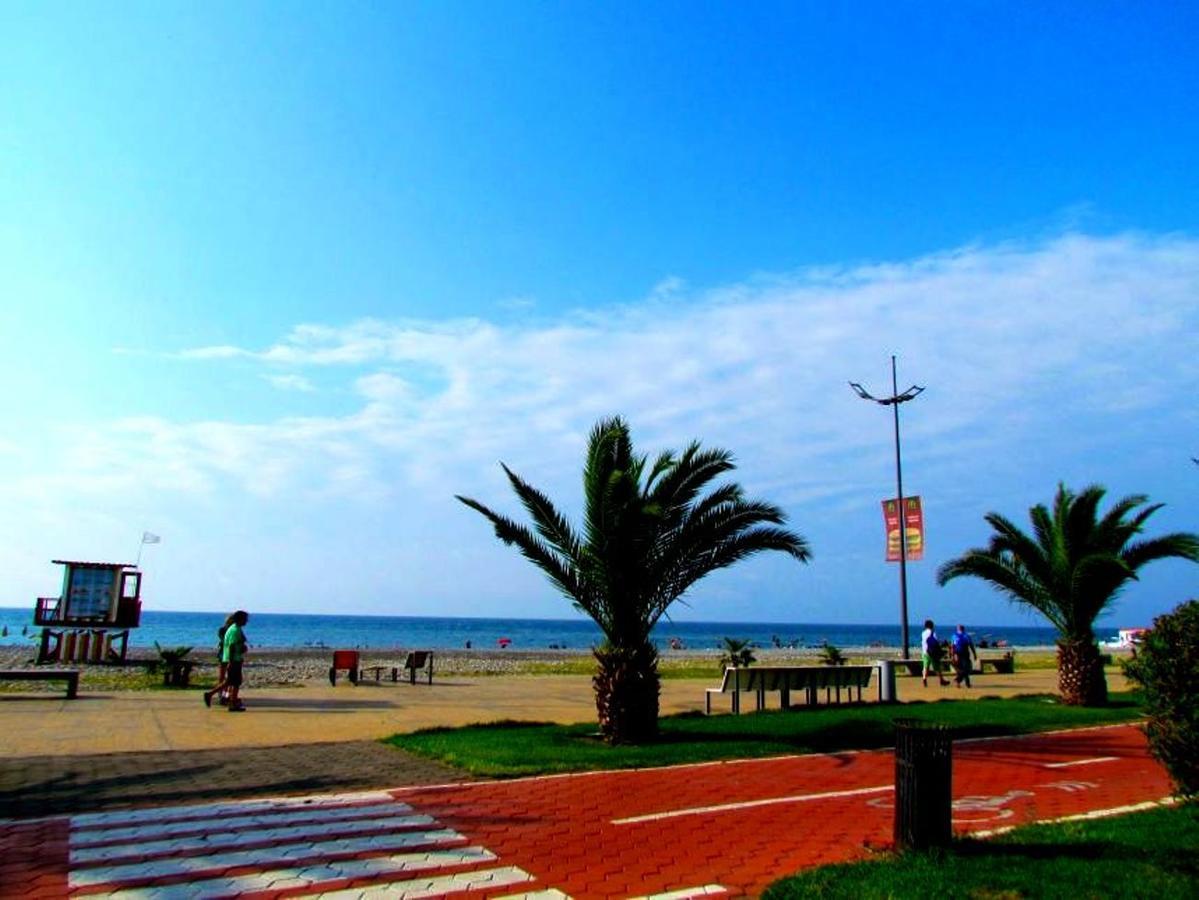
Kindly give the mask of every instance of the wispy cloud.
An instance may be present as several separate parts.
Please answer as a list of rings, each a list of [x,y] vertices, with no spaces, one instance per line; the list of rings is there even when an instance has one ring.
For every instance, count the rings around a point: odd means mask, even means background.
[[[263,377],[275,387],[281,390],[308,393],[315,391],[315,387],[305,376],[294,374],[268,374]]]
[[[617,410],[629,416],[647,447],[678,444],[693,436],[734,448],[758,481],[798,502],[854,489],[855,478],[845,459],[856,454],[883,455],[877,417],[857,406],[845,384],[852,378],[880,391],[887,389],[889,353],[900,352],[901,379],[930,385],[920,404],[928,414],[911,416],[913,455],[959,440],[994,448],[1074,412],[1148,409],[1176,402],[1178,386],[1195,383],[1194,347],[1180,337],[1197,332],[1195,295],[1199,282],[1199,242],[1184,237],[1131,235],[1102,238],[1071,234],[1037,245],[972,246],[907,262],[829,268],[688,293],[677,279],[668,279],[642,304],[570,314],[550,324],[504,326],[477,319],[399,323],[367,318],[342,325],[300,324],[270,347],[201,347],[181,354],[193,360],[253,359],[272,368],[264,376],[278,388],[308,391],[307,369],[346,370],[346,388],[360,398],[356,409],[343,415],[271,419],[245,424],[153,418],[126,421],[93,437],[88,468],[114,472],[169,460],[181,486],[199,490],[227,477],[260,494],[304,488],[381,491],[398,477],[455,488],[479,482],[498,458],[567,478],[590,423]]]

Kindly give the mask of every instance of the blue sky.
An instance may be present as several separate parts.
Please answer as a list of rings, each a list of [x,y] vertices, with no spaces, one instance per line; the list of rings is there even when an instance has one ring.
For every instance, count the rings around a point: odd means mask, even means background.
[[[1163,500],[1155,530],[1196,529],[1199,251],[1199,15],[1191,4],[570,4],[121,4],[0,4],[0,375],[6,388],[0,444],[0,605],[23,606],[58,585],[51,558],[130,559],[143,528],[164,536],[144,557],[152,608],[417,614],[564,616],[571,608],[451,495],[461,492],[514,512],[497,463],[502,459],[576,512],[582,444],[596,418],[624,413],[647,452],[699,439],[734,450],[745,487],[782,505],[814,548],[811,566],[760,558],[701,584],[680,618],[886,623],[896,617],[896,570],[882,562],[881,499],[894,491],[888,414],[854,398],[846,381],[887,388],[891,352],[900,355],[900,381],[928,387],[904,412],[905,488],[925,497],[929,556],[911,567],[912,615],[994,624],[1034,622],[979,584],[932,585],[936,564],[984,540],[986,510],[1018,517],[1063,481]],[[1125,594],[1110,624],[1141,624],[1196,593],[1197,566],[1171,562],[1152,567]]]

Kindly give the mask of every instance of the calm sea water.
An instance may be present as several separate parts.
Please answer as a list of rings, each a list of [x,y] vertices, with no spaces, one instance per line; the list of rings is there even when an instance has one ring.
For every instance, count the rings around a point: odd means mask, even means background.
[[[553,648],[584,650],[600,642],[600,631],[588,620],[570,620],[274,614],[253,613],[246,631],[251,644],[258,647],[405,648],[460,649],[469,644],[478,649],[496,649],[505,638],[510,648],[527,650]],[[745,639],[765,648],[778,642],[785,646],[810,647],[827,642],[840,647],[898,647],[901,637],[898,624],[846,625],[809,623],[685,622],[660,622],[653,639],[663,648],[676,638],[690,649],[717,649],[725,636]],[[222,613],[144,611],[140,628],[131,631],[130,648],[152,648],[156,640],[164,647],[186,645],[202,648],[216,643],[216,631],[226,618]],[[1013,646],[1053,645],[1055,633],[1051,627],[971,626],[975,638],[1005,639]],[[40,631],[32,623],[32,609],[0,608],[0,645],[31,644]],[[921,625],[912,623],[910,640],[918,644]]]

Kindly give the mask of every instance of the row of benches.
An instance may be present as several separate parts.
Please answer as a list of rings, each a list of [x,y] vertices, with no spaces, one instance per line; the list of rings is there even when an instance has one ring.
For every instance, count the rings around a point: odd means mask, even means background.
[[[335,686],[338,672],[345,671],[350,682],[355,685],[365,678],[366,673],[372,673],[376,682],[381,681],[383,674],[389,670],[392,683],[398,682],[401,669],[407,672],[410,683],[415,685],[418,671],[426,676],[428,685],[432,684],[434,655],[432,651],[413,651],[409,652],[402,666],[380,665],[362,666],[360,652],[355,650],[336,650],[333,655],[333,663],[329,671],[330,684]]]
[[[781,708],[790,708],[792,692],[803,697],[806,704],[813,705],[819,702],[819,691],[824,690],[826,703],[833,702],[842,703],[842,689],[847,700],[858,702],[862,702],[862,691],[869,683],[876,670],[874,665],[847,665],[843,666],[757,666],[749,668],[726,668],[720,687],[707,689],[705,696],[705,712],[710,715],[713,695],[731,694],[732,711],[740,714],[740,697],[742,693],[752,693],[755,697],[757,710],[765,709],[767,692],[779,692]]]
[[[1014,651],[1008,651],[997,655],[979,654],[974,668],[972,668],[972,674],[985,674],[989,666],[997,674],[1010,674],[1014,672],[1015,662]],[[921,676],[923,663],[920,658],[904,660],[897,660],[896,665],[907,670],[908,674],[912,676]],[[942,660],[943,668],[948,667],[948,661]]]

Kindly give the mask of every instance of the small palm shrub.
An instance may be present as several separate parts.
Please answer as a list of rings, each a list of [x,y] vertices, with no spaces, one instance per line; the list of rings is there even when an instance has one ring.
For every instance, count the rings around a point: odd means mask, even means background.
[[[1133,658],[1124,663],[1125,674],[1143,691],[1146,711],[1149,718],[1146,731],[1152,753],[1168,770],[1180,795],[1192,800],[1199,796],[1199,601],[1192,599],[1176,608],[1172,613],[1157,617]]]
[[[847,660],[840,648],[832,644],[826,642],[821,649],[821,660],[824,665],[835,666],[844,665]]]
[[[751,666],[757,660],[748,641],[729,637],[723,637],[723,654],[720,660],[721,668],[730,667],[739,668]]]

